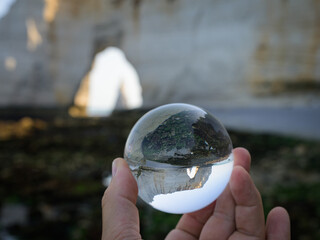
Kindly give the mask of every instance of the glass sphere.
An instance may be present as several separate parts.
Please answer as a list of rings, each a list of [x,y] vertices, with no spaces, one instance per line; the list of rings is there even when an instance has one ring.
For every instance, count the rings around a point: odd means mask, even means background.
[[[184,213],[196,211],[208,205],[216,199],[222,192],[225,188],[230,178],[233,166],[232,142],[226,130],[220,122],[208,112],[201,108],[187,104],[168,104],[151,110],[139,119],[132,129],[129,135],[125,146],[124,157],[128,163],[137,182],[139,191],[139,195],[142,199],[153,207],[159,210],[170,213]]]

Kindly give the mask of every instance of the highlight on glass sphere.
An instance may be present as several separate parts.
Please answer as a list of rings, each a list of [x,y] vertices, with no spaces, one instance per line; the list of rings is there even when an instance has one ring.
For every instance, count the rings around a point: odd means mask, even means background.
[[[230,178],[233,166],[232,142],[225,128],[213,115],[201,108],[189,104],[175,103],[161,106],[150,111],[140,118],[131,130],[125,146],[124,157],[128,163],[138,185],[139,197],[156,209],[166,212],[179,214],[191,212],[201,209],[213,202],[224,190]]]

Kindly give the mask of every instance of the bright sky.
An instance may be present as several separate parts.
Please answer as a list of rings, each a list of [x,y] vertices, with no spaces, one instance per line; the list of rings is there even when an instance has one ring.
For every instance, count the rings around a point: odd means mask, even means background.
[[[212,202],[222,193],[228,182],[230,178],[233,167],[233,154],[231,154],[224,164],[216,164],[212,165],[212,171],[209,177],[205,183],[202,187],[190,190],[177,191],[172,193],[155,195],[152,202],[150,204],[155,208],[165,212],[172,213],[179,213],[177,214],[192,212],[200,209],[208,205]]]
[[[0,0],[0,19],[4,17],[9,11],[11,6],[15,3],[16,0]]]

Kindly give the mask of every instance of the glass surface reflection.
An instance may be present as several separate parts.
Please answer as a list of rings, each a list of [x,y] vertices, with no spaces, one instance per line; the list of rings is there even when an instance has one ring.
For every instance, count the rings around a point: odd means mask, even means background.
[[[223,191],[229,180],[233,166],[232,144],[229,136],[226,130],[220,122],[209,113],[202,109],[192,105],[184,104],[168,104],[152,110],[143,116],[134,126],[129,135],[125,148],[124,156],[128,163],[137,181],[139,190],[139,196],[146,202],[155,208],[159,210],[171,213],[182,213],[191,212],[202,208],[214,201]]]

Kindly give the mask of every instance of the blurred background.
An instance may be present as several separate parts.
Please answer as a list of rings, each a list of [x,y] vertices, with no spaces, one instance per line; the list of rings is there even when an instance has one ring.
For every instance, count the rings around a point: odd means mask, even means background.
[[[284,206],[289,212],[292,222],[292,239],[320,239],[320,0],[291,0],[199,1],[165,0],[161,1],[125,0],[0,0],[0,239],[99,239],[101,235],[101,197],[109,181],[112,159],[123,155],[124,144],[132,126],[149,109],[166,103],[181,102],[195,104],[212,112],[228,129],[235,147],[242,146],[248,148],[252,155],[252,176],[262,195],[266,212],[276,205]],[[146,239],[162,239],[176,224],[180,216],[162,213],[152,209],[139,201],[142,237]]]

